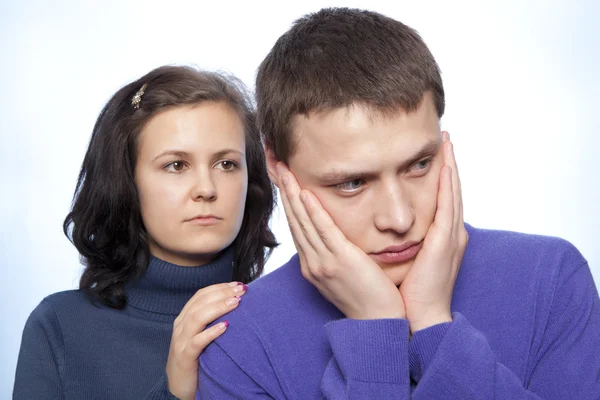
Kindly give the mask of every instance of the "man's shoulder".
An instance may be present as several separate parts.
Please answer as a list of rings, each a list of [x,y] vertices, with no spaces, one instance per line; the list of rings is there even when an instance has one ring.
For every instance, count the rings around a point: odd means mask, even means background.
[[[278,387],[271,387],[278,381],[273,379],[275,375],[282,379],[288,379],[291,372],[305,368],[317,368],[313,365],[305,365],[308,360],[313,360],[307,354],[317,355],[324,354],[327,344],[324,327],[328,322],[343,317],[338,309],[326,300],[313,285],[302,276],[298,256],[294,255],[287,263],[252,283],[236,309],[220,318],[215,323],[226,320],[229,324],[227,330],[207,347],[202,354],[203,369],[224,371],[227,376],[234,370],[240,369],[255,382],[264,388],[270,387],[269,393],[278,393]]]
[[[486,254],[490,256],[499,257],[514,262],[520,260],[533,260],[542,258],[551,259],[559,263],[565,262],[577,264],[586,263],[585,259],[576,247],[570,242],[560,237],[527,233],[505,230],[482,229],[467,225],[467,230],[469,234],[469,244],[467,250],[474,252],[478,255]]]
[[[230,325],[226,333],[216,341],[225,346],[236,345],[240,341],[252,341],[252,336],[261,341],[270,341],[282,334],[288,335],[292,332],[299,331],[301,326],[306,330],[310,330],[312,326],[320,326],[332,319],[340,317],[338,310],[322,296],[314,286],[302,276],[297,253],[286,263],[272,272],[249,284],[248,291],[244,294],[238,307],[215,322],[227,320]]]
[[[264,275],[249,284],[250,287],[255,288],[259,293],[277,291],[273,286],[274,281],[279,285],[286,285],[297,286],[299,281],[304,281],[301,271],[299,257],[297,253],[290,257],[288,261],[284,263],[279,267],[275,269],[271,272]]]
[[[467,225],[467,230],[469,234],[469,243],[463,261],[463,266],[472,271],[479,270],[482,276],[501,278],[505,281],[512,279],[530,281],[544,280],[554,282],[563,280],[580,267],[586,265],[587,261],[576,247],[569,241],[559,237],[504,230],[481,229]]]
[[[253,318],[284,309],[292,305],[297,306],[297,301],[304,300],[314,300],[321,297],[319,293],[313,285],[302,276],[298,255],[295,254],[284,264],[280,267],[256,280],[249,284],[247,293],[242,297],[242,301],[238,309],[243,313]]]

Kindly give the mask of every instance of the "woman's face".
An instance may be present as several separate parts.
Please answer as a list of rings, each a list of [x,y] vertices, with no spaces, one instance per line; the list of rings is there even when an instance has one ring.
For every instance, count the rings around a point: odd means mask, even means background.
[[[200,265],[209,262],[221,251],[231,244],[239,232],[243,218],[247,191],[248,178],[245,155],[245,136],[243,123],[238,113],[226,102],[207,102],[196,105],[176,107],[164,110],[151,118],[140,133],[138,140],[138,154],[135,172],[135,178],[140,200],[142,219],[149,236],[150,253],[165,261],[184,266]]]

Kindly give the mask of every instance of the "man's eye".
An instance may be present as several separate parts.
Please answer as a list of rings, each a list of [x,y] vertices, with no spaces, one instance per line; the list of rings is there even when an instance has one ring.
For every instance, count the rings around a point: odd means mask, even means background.
[[[422,169],[426,168],[429,164],[431,160],[429,159],[425,159],[427,160],[422,160],[418,162],[415,166],[418,168],[416,169]]]
[[[164,168],[169,172],[178,172],[182,171],[185,167],[185,163],[182,161],[176,161],[166,165]]]
[[[427,158],[419,161],[415,163],[412,167],[413,171],[417,172],[423,172],[428,169],[430,165],[432,160],[431,158]]]
[[[344,192],[352,192],[356,191],[361,188],[364,184],[365,183],[363,179],[355,179],[350,181],[349,181],[336,185],[336,188]]]

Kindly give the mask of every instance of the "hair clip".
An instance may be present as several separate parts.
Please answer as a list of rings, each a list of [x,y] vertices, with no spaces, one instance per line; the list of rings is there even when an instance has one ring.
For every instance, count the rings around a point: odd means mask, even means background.
[[[139,107],[141,100],[142,95],[143,97],[144,92],[147,87],[147,83],[145,83],[136,93],[133,97],[131,101],[131,105],[136,109],[139,109]]]

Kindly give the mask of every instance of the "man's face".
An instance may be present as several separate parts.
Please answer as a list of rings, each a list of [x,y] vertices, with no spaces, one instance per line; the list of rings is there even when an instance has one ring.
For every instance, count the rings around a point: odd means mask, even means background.
[[[420,107],[414,112],[384,116],[361,105],[355,105],[322,113],[314,113],[307,116],[297,115],[292,122],[292,127],[297,146],[293,155],[289,158],[288,166],[297,179],[300,187],[313,192],[348,240],[368,254],[386,273],[397,286],[403,281],[433,221],[436,209],[439,173],[443,163],[443,157],[440,150],[441,138],[438,116],[431,96],[427,92]]]

